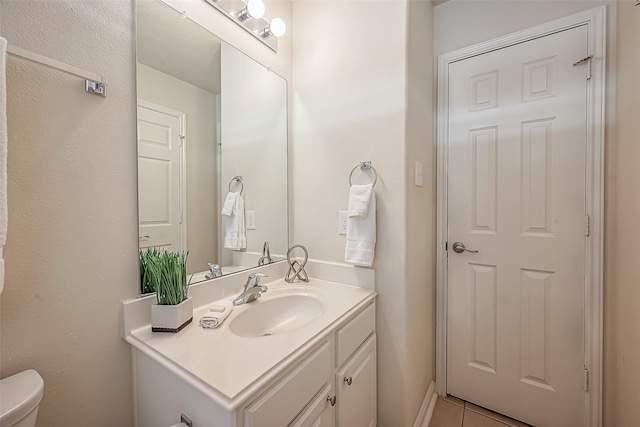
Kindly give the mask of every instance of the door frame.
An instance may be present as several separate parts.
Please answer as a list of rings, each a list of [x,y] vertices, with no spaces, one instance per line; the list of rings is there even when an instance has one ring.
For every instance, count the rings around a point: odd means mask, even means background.
[[[606,26],[606,6],[601,6],[586,11],[488,41],[443,54],[438,56],[437,109],[437,203],[436,300],[436,392],[440,395],[446,395],[447,353],[447,303],[448,288],[446,243],[448,228],[448,186],[447,179],[448,149],[449,65],[455,62],[583,25],[588,25],[588,54],[593,56],[591,63],[591,78],[587,87],[586,207],[590,220],[590,231],[586,242],[585,265],[585,318],[584,322],[585,368],[589,371],[585,380],[588,384],[588,390],[585,394],[585,426],[600,427],[602,422],[603,276],[604,186],[605,104]]]
[[[151,110],[173,117],[178,118],[180,123],[179,134],[180,139],[179,152],[180,158],[179,162],[180,172],[180,186],[179,190],[180,214],[181,251],[186,251],[188,247],[187,244],[187,215],[186,192],[186,144],[187,140],[186,129],[186,113],[181,112],[167,107],[144,100],[138,98],[136,106]],[[136,151],[138,148],[139,133],[136,142]]]

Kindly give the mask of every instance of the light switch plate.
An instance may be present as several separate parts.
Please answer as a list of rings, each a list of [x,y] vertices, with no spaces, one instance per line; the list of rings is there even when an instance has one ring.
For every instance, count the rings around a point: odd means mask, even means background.
[[[247,211],[247,222],[246,226],[248,230],[255,230],[256,228],[256,215],[255,211]]]
[[[338,226],[338,234],[342,235],[346,235],[347,233],[347,211],[339,211]]]

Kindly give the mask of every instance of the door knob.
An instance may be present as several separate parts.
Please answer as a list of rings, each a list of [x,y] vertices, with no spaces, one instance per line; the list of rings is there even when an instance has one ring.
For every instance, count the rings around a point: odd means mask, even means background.
[[[330,402],[331,406],[335,406],[336,402],[336,396],[328,396],[326,400],[329,402]]]
[[[352,383],[352,377],[346,377],[342,380],[347,383],[347,384],[349,387]]]
[[[461,242],[455,242],[452,247],[453,251],[457,253],[462,253],[466,251],[472,253],[479,253],[477,252],[479,251],[475,250],[466,249],[464,244]]]

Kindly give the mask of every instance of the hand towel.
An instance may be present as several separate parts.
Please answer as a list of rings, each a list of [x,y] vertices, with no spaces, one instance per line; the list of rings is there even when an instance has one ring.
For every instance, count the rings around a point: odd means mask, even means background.
[[[0,37],[0,295],[4,286],[4,262],[2,254],[3,248],[6,243],[8,219],[7,182],[7,155],[8,139],[7,128],[6,105],[6,57],[7,43],[6,39]]]
[[[231,216],[234,210],[236,202],[237,197],[241,194],[239,193],[233,192],[229,192],[227,195],[223,205],[223,208],[221,212],[222,215]]]
[[[355,217],[366,218],[368,213],[371,196],[373,192],[373,184],[368,184],[366,185],[352,185],[350,189],[348,204],[348,217]]]
[[[349,209],[347,217],[347,230],[345,254],[345,262],[360,266],[371,267],[375,256],[376,230],[376,199],[372,184],[364,186],[353,185],[350,190],[349,197]],[[351,214],[351,207],[353,207],[353,217]],[[370,187],[368,190],[360,187]],[[363,204],[367,205],[365,208]]]
[[[233,193],[235,196],[230,196],[228,193],[222,213],[226,217],[225,224],[224,248],[239,250],[246,248],[246,233],[245,220],[244,197],[239,193]],[[234,201],[232,210],[227,208],[227,200],[229,203],[232,198]]]
[[[220,300],[210,308],[210,310],[201,318],[199,323],[201,327],[206,328],[217,328],[229,315],[233,308],[232,301]]]

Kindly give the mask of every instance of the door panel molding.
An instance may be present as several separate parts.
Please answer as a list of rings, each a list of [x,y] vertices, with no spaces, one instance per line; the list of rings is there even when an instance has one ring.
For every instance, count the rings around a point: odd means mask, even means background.
[[[187,140],[186,117],[186,113],[181,112],[162,105],[156,104],[146,100],[138,99],[137,104],[137,108],[143,108],[173,117],[179,120],[180,125],[179,129],[179,133],[181,137],[181,142],[179,147],[180,161],[180,181],[179,196],[180,208],[179,206],[181,220],[180,221],[180,231],[181,235],[180,239],[181,247],[180,251],[186,251],[188,247],[187,240],[187,215],[186,192],[186,146]]]
[[[437,170],[437,259],[436,282],[437,289],[436,366],[436,393],[446,395],[447,353],[447,312],[448,300],[447,253],[446,249],[448,224],[447,196],[448,188],[447,176],[448,150],[449,65],[455,62],[583,25],[588,27],[588,53],[593,56],[591,67],[591,77],[587,82],[586,211],[590,218],[590,227],[586,250],[585,315],[585,366],[589,373],[589,389],[586,395],[586,427],[600,427],[602,423],[602,368],[603,328],[603,241],[604,219],[604,164],[605,122],[606,6],[601,6],[492,40],[440,55],[438,61]],[[490,99],[478,99],[477,108],[490,108]],[[540,95],[542,89],[536,88],[535,94]],[[537,65],[551,66],[546,63]]]

